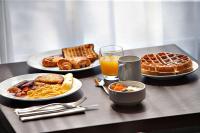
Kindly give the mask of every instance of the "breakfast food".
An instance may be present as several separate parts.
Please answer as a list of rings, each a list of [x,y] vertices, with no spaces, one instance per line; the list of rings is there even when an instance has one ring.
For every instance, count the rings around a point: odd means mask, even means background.
[[[72,62],[71,64],[70,60],[66,59],[62,59],[57,62],[57,66],[58,66],[60,70],[71,70],[72,68]]]
[[[64,79],[65,79],[62,84],[61,88],[64,89],[68,89],[68,90],[72,87],[73,81],[73,75],[70,73],[66,75],[65,74]]]
[[[58,66],[60,70],[71,70],[72,68],[77,69],[86,67],[90,66],[91,62],[88,58],[84,57],[71,57],[63,59],[62,59],[58,61],[57,66]]]
[[[182,73],[192,71],[193,69],[192,64],[192,60],[187,56],[182,54],[178,54],[165,52],[159,52],[161,53],[148,54],[144,55],[141,59],[141,70],[143,74],[154,75],[173,75]]]
[[[57,66],[57,62],[64,57],[58,56],[51,56],[49,57],[45,57],[42,61],[42,65],[46,67],[56,67]]]
[[[114,83],[116,84],[112,84],[110,88],[115,91],[129,92],[141,90],[141,88],[134,86],[127,86],[121,83]]]
[[[91,63],[91,62],[88,58],[84,57],[74,57],[72,61],[71,60],[73,68],[77,69],[86,67],[90,65]]]
[[[121,91],[126,90],[124,89],[128,87],[123,84],[117,83],[112,85],[111,84],[111,89],[117,91]]]
[[[63,57],[65,58],[72,57],[70,58],[79,57],[84,57],[88,58],[91,62],[95,61],[98,57],[98,56],[94,50],[94,44],[87,44],[79,46],[68,48],[64,48],[62,49]]]
[[[62,76],[58,74],[49,74],[45,75],[39,76],[35,79],[35,82],[40,82],[48,84],[61,84],[62,83],[64,79],[63,76]]]
[[[23,81],[22,81],[15,85],[9,88],[8,87],[8,92],[11,93],[15,94],[16,97],[19,97],[26,96],[27,91],[29,91],[31,87],[32,88],[34,89],[33,84],[35,83],[31,80],[32,81],[25,80]]]
[[[98,60],[98,56],[97,54],[94,50],[94,44],[83,44],[85,45],[75,46],[77,47],[63,48],[62,51],[62,56],[53,56],[45,57],[42,61],[42,65],[45,67],[57,67],[61,70],[65,70],[78,69],[90,66],[92,62],[94,62],[97,58]]]
[[[73,75],[70,73],[67,74],[63,76],[58,74],[47,74],[36,77],[34,80],[29,81],[25,80],[13,86],[8,89],[8,92],[13,94],[17,97],[26,97],[34,99],[40,98],[44,98],[56,96],[64,93],[68,91],[72,88],[73,80]]]
[[[41,86],[37,86],[37,89],[29,90],[27,93],[28,98],[34,99],[41,98],[46,98],[56,96],[64,93],[68,90],[64,90],[61,88],[61,84],[45,84]]]

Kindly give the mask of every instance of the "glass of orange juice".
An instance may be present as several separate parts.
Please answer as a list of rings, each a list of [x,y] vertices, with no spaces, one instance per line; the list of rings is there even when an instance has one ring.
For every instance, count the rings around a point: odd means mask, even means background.
[[[122,56],[123,56],[124,52],[123,54],[123,48],[119,46],[113,45],[108,45],[110,46],[105,46],[100,48],[99,55],[100,55],[99,59],[101,71],[104,77],[104,79],[109,80],[117,80],[118,78],[118,59]]]

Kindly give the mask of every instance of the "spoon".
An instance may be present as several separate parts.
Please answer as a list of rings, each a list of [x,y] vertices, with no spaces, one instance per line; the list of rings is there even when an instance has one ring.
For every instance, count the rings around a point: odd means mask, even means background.
[[[108,89],[106,88],[104,80],[97,77],[94,79],[94,80],[97,87],[102,87],[103,89],[106,93],[107,94],[109,94]]]

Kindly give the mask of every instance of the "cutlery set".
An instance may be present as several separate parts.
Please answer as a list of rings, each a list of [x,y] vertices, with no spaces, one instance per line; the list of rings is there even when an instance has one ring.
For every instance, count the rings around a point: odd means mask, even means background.
[[[30,107],[22,109],[15,109],[15,112],[19,117],[21,121],[28,121],[38,119],[53,117],[57,116],[68,115],[80,113],[84,113],[86,111],[98,109],[98,104],[85,106],[81,106],[79,105],[85,101],[88,98],[84,97],[79,100],[74,102],[68,103],[53,103],[45,105]]]

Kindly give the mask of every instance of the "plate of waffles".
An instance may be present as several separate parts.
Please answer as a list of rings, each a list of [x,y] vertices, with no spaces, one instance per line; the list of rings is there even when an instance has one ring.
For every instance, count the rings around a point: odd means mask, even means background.
[[[175,78],[187,75],[197,70],[199,66],[197,62],[194,61],[189,57],[187,55],[174,53],[164,52],[159,52],[161,53],[157,53],[145,54],[141,59],[141,71],[143,76],[153,78],[160,79],[164,79]]]
[[[82,44],[84,45],[74,46],[76,47],[62,48],[63,49],[49,51],[33,55],[27,60],[27,64],[31,67],[36,69],[49,71],[56,72],[69,72],[80,71],[90,69],[99,66],[98,55],[95,51],[94,48],[94,44]]]

